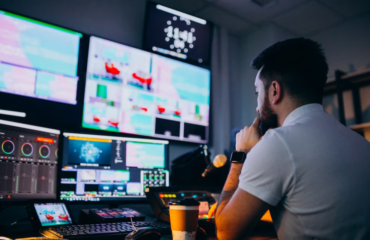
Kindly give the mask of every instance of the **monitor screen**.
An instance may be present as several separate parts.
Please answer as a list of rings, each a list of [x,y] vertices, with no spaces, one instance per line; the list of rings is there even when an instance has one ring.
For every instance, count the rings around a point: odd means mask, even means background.
[[[209,65],[210,45],[212,29],[212,25],[207,21],[158,4],[149,2],[147,7],[146,28],[145,27],[144,49],[177,58],[191,63]]]
[[[3,92],[70,104],[76,104],[77,86],[78,79],[77,74],[77,70],[80,40],[82,34],[66,29],[0,10],[0,91]]]
[[[60,131],[56,130],[13,122],[0,120],[0,142],[1,146],[0,155],[0,201],[14,200],[41,199],[56,199],[56,185],[58,149],[58,140]]]
[[[210,71],[206,69],[154,54],[96,37],[91,37],[90,41],[84,103],[83,122],[83,127],[87,128],[126,133],[199,143],[208,143],[208,134],[210,102]]]
[[[61,200],[76,201],[94,201],[121,200],[127,198],[140,198],[145,197],[144,191],[146,187],[160,187],[169,185],[169,170],[168,155],[167,151],[168,141],[142,139],[107,136],[80,134],[70,133],[64,133],[63,159],[61,175],[60,196]]]
[[[70,215],[64,203],[46,203],[44,204],[34,204],[35,210],[40,222],[42,227],[51,226],[55,226],[72,224],[72,220]]]

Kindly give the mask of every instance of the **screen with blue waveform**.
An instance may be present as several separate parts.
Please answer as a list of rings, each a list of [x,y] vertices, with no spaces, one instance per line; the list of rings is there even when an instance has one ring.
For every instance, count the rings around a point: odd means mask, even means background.
[[[82,165],[89,166],[93,164],[101,166],[104,165],[110,165],[111,153],[111,142],[92,141],[80,140],[71,140],[69,143],[68,153],[68,157],[71,163],[81,164]]]

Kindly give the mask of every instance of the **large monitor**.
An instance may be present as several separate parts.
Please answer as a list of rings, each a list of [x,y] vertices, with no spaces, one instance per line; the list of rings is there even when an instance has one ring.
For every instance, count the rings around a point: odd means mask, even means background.
[[[212,24],[205,20],[152,2],[148,2],[144,36],[144,49],[169,56],[189,62],[208,66],[210,57],[210,46],[212,30]]]
[[[95,37],[91,37],[90,41],[84,102],[83,121],[83,127],[87,128],[148,136],[199,143],[207,143],[209,127],[210,93],[210,70],[130,47],[118,43]]]
[[[163,187],[169,185],[168,141],[142,139],[70,133],[64,133],[63,159],[61,175],[60,196],[61,200],[74,201],[110,201],[145,197],[144,191],[146,187]]]
[[[0,202],[18,200],[41,199],[56,199],[58,152],[58,142],[60,131],[58,130],[45,128],[8,121],[0,120],[0,142],[1,146],[0,155]]]
[[[82,34],[66,29],[0,10],[0,91],[7,93],[71,104],[76,104],[77,86],[78,80],[77,71],[80,41]]]

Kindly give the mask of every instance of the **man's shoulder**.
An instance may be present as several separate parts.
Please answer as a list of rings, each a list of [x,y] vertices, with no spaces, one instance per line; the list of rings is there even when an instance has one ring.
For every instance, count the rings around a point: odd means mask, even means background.
[[[289,152],[287,145],[284,139],[284,132],[285,131],[280,128],[275,128],[277,129],[269,129],[254,148],[253,148],[251,152],[253,152],[259,155],[263,154],[274,155],[278,154],[278,156]]]
[[[364,138],[347,127],[339,123],[337,119],[327,114],[319,114],[314,117],[310,116],[300,118],[288,125],[273,129],[268,130],[262,140],[262,144],[274,146],[284,146],[291,155],[298,156],[304,155],[308,156],[320,154],[327,156],[331,154],[335,156],[334,152],[344,152],[342,151],[360,152],[364,154],[370,152],[365,149],[370,149],[370,143]]]

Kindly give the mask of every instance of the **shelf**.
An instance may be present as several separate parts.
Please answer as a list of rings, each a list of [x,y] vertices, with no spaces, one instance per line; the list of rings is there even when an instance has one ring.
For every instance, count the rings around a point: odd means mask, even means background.
[[[354,130],[361,130],[370,129],[370,122],[366,123],[358,124],[350,126],[351,129]]]
[[[359,87],[367,85],[370,85],[370,68],[368,68],[361,71],[356,72],[347,74],[342,76],[341,79],[342,91],[351,89],[355,85]],[[326,94],[335,93],[336,91],[337,84],[335,80],[336,79],[328,79],[326,86],[324,88],[324,93]]]
[[[363,132],[364,134],[365,139],[367,139],[370,143],[370,122],[366,123],[364,123],[350,126],[350,130],[351,129],[358,132]]]

